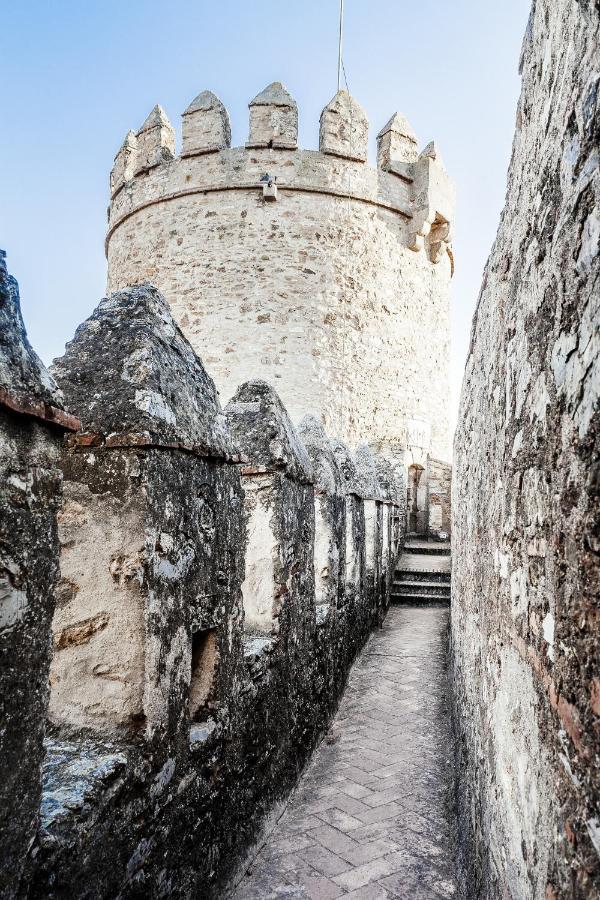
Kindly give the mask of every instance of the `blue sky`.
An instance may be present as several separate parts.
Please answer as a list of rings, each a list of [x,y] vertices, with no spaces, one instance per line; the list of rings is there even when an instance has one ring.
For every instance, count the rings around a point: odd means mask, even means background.
[[[129,127],[137,128],[157,101],[164,107],[179,133],[180,113],[203,88],[215,91],[230,110],[234,146],[247,138],[248,101],[272,80],[282,80],[299,103],[301,147],[317,148],[319,112],[336,91],[338,0],[258,0],[209,2],[185,0],[46,0],[0,1],[0,80],[3,96],[3,138],[0,144],[0,247],[7,249],[9,269],[20,281],[23,311],[32,344],[47,363],[58,354],[104,293],[106,269],[103,246],[108,198],[108,176],[115,152]],[[529,0],[505,0],[501,4],[476,0],[412,0],[346,0],[345,63],[350,90],[362,104],[371,122],[371,157],[377,132],[397,109],[408,117],[422,146],[435,138],[458,192],[454,248],[456,264],[452,302],[453,353],[452,382],[456,407],[475,302],[503,203],[519,87],[518,58],[529,9]]]

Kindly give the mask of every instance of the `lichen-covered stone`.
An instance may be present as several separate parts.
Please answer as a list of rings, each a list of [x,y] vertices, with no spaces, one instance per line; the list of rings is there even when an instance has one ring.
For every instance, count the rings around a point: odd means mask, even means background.
[[[350,493],[359,494],[359,483],[357,475],[356,465],[350,450],[347,445],[338,439],[333,439],[331,442],[334,455],[337,461],[343,479],[345,492]]]
[[[359,494],[365,498],[376,499],[383,499],[385,494],[379,481],[377,465],[377,461],[371,449],[366,445],[361,445],[356,450],[354,456],[356,486]]]
[[[469,886],[473,897],[590,900],[600,893],[600,842],[598,838],[599,754],[597,665],[600,647],[598,605],[600,578],[598,524],[600,310],[600,210],[598,49],[600,42],[598,4],[589,0],[535,0],[524,40],[521,60],[522,84],[505,207],[476,308],[460,406],[453,481],[452,627],[464,829],[473,866]]]
[[[342,493],[344,484],[338,462],[333,449],[332,443],[327,435],[321,422],[312,416],[305,416],[298,428],[298,433],[309,457],[317,488],[331,495]]]
[[[68,384],[69,405],[81,415],[82,430],[114,445],[141,442],[149,444],[180,446],[209,456],[226,457],[234,453],[213,381],[173,320],[169,306],[159,292],[150,285],[140,285],[116,293],[102,300],[92,316],[79,326],[63,357],[55,362],[52,371],[59,382]]]
[[[28,342],[21,314],[17,282],[7,274],[4,251],[0,251],[0,694],[2,698],[0,745],[0,895],[10,899],[17,895],[25,862],[35,833],[40,803],[40,772],[48,694],[48,675],[50,656],[50,629],[55,600],[54,593],[58,572],[58,547],[56,517],[61,491],[59,452],[65,423],[74,421],[64,413],[62,395]]]
[[[291,477],[306,482],[312,481],[313,476],[309,458],[276,391],[266,382],[259,380],[254,380],[241,385],[225,410],[228,423],[237,446],[257,465],[267,468],[282,469]]]
[[[231,623],[240,614],[243,541],[242,501],[237,470],[222,463],[231,455],[232,445],[211,379],[172,319],[168,305],[154,288],[140,285],[107,298],[80,328],[53,370],[71,407],[79,413],[83,429],[64,456],[65,498],[59,519],[62,548],[61,600],[54,622],[53,692],[49,711],[54,722],[62,725],[94,727],[100,732],[144,731],[153,738],[173,740],[187,731],[189,707],[195,705],[190,679],[196,662],[209,667],[205,685],[198,684],[206,710],[211,707],[210,687],[227,678]],[[201,642],[211,634],[215,653]]]

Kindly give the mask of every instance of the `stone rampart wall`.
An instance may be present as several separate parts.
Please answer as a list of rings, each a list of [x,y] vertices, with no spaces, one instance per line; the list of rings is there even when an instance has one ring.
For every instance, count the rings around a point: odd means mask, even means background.
[[[535,0],[520,58],[523,79],[505,209],[485,274],[474,321],[455,446],[453,517],[452,625],[457,714],[460,740],[464,830],[473,864],[473,897],[549,900],[598,897],[600,890],[599,739],[600,683],[598,679],[600,567],[598,475],[599,446],[600,198],[599,145],[598,4],[589,0]]]
[[[404,488],[400,473],[364,448],[355,460],[345,446],[331,443],[319,421],[306,419],[297,433],[273,387],[262,381],[244,383],[222,411],[213,383],[173,320],[167,303],[155,289],[144,286],[111,295],[81,327],[53,371],[69,405],[82,419],[64,454],[64,500],[59,517],[62,577],[53,629],[54,654],[51,669],[50,729],[40,830],[30,871],[30,897],[81,897],[94,885],[94,897],[220,896],[267,822],[287,796],[336,707],[352,660],[388,607],[390,582],[402,537]]]

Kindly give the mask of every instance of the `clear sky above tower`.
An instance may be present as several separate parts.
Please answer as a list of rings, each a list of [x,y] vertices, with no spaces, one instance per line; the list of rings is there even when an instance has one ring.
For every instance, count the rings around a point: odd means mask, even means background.
[[[269,0],[170,0],[109,0],[8,3],[1,4],[0,78],[3,88],[4,135],[0,145],[0,247],[7,249],[9,269],[20,281],[24,316],[32,343],[47,363],[61,352],[77,326],[91,311],[105,291],[104,241],[109,173],[114,155],[129,128],[137,129],[155,103],[160,102],[179,132],[181,113],[199,91],[210,88],[223,100],[231,116],[233,145],[243,144],[247,136],[249,100],[272,80],[283,80],[299,105],[299,146],[317,148],[319,113],[336,91],[338,0],[304,0],[298,3]],[[435,138],[458,192],[454,246],[456,265],[452,304],[454,411],[455,415],[474,306],[503,203],[519,85],[518,58],[530,0],[506,0],[501,4],[467,0],[422,0],[417,4],[391,0],[345,0],[344,60],[349,87],[369,115],[372,162],[377,132],[397,109],[409,119],[422,147]]]

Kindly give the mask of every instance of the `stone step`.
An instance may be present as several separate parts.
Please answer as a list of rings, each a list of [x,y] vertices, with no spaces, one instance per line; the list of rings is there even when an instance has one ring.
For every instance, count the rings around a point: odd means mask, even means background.
[[[391,595],[391,601],[396,604],[401,603],[413,604],[437,602],[450,602],[450,594],[443,596],[429,592],[413,593],[397,593],[393,591]]]
[[[450,583],[451,577],[450,571],[439,571],[408,569],[399,568],[395,570],[394,583],[398,584],[402,582],[413,581],[439,583],[446,584]]]
[[[450,544],[439,544],[424,542],[405,542],[403,549],[405,553],[418,554],[424,554],[438,556],[448,556],[451,552],[451,548]]]
[[[441,597],[445,597],[449,598],[451,587],[449,582],[431,581],[414,581],[406,581],[394,582],[392,593],[397,594],[415,595],[416,594],[429,594]]]

